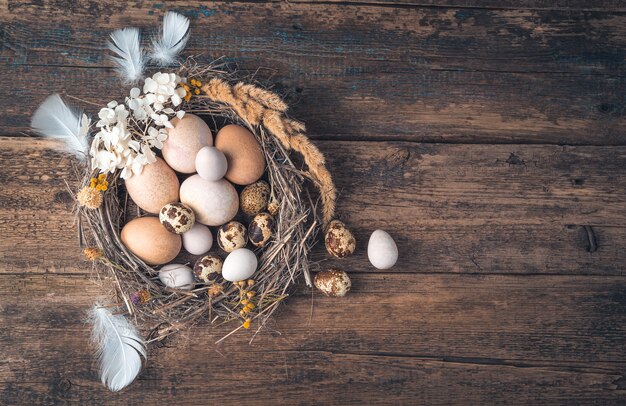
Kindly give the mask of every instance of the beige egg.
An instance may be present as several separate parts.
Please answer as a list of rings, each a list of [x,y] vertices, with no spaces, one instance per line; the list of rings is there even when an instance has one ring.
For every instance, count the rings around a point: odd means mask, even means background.
[[[197,280],[201,282],[208,283],[212,283],[217,281],[221,276],[222,269],[223,263],[222,259],[216,256],[212,255],[205,255],[197,260],[194,266],[193,272]]]
[[[254,246],[259,247],[265,246],[271,237],[275,226],[274,218],[269,213],[260,213],[255,216],[249,224],[248,233],[249,240]]]
[[[195,216],[192,210],[182,203],[167,203],[161,210],[159,214],[159,220],[164,227],[169,231],[176,234],[182,234],[190,230],[194,224],[195,220]]]
[[[218,228],[217,237],[218,244],[222,250],[229,253],[235,250],[246,246],[248,239],[247,231],[244,225],[236,221],[232,221]]]
[[[351,281],[347,273],[335,268],[331,268],[327,270],[319,272],[314,279],[314,285],[327,296],[334,297],[342,297],[346,295],[351,288]]]
[[[260,179],[264,172],[265,168],[265,157],[260,145],[255,136],[248,130],[243,127],[236,125],[227,125],[217,133],[215,141],[215,147],[223,152],[226,157],[228,164],[228,169],[225,176],[229,181],[239,185],[248,185]]]
[[[171,261],[177,256],[181,249],[181,237],[166,230],[156,217],[142,217],[131,220],[123,227],[120,236],[123,243],[129,250],[139,258],[148,264],[153,265],[163,264]]]
[[[185,114],[182,119],[175,118],[170,121],[174,128],[168,129],[168,136],[163,145],[162,151],[163,157],[170,167],[175,170],[182,173],[192,173],[196,172],[195,165],[196,154],[204,147],[213,145],[213,138],[210,130],[207,124],[199,117],[192,114]]]
[[[254,215],[259,213],[266,209],[267,207],[270,194],[270,187],[268,183],[262,180],[245,187],[241,193],[240,198],[240,207],[243,212],[248,215]]]
[[[346,228],[345,224],[338,220],[332,220],[325,235],[325,245],[328,252],[332,255],[338,258],[343,258],[354,253],[356,246],[356,241],[352,233]]]
[[[141,174],[135,174],[125,181],[126,186],[128,193],[131,198],[139,207],[147,212],[154,214],[158,214],[162,207],[169,203],[178,202],[179,192],[179,182],[174,171],[160,158],[157,158],[156,162],[144,166]]]
[[[217,226],[226,223],[235,217],[238,211],[239,205],[239,200],[237,192],[231,183],[223,179],[216,181],[207,181],[196,174],[186,179],[182,184],[180,188],[180,201],[191,208],[195,214],[197,222],[210,226]]]

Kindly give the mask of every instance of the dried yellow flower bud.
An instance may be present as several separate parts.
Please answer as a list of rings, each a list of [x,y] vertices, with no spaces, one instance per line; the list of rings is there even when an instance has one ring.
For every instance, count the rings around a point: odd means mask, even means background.
[[[242,323],[243,328],[248,329],[250,328],[251,320],[252,319],[246,319],[243,324]]]
[[[223,291],[223,286],[220,284],[213,284],[208,288],[207,292],[210,298],[211,297],[215,297],[222,293]]]
[[[279,205],[277,201],[274,200],[270,202],[267,207],[267,211],[273,216],[276,216],[278,213],[279,209]]]
[[[88,186],[85,186],[78,192],[77,197],[78,203],[82,206],[84,206],[91,209],[95,209],[99,207],[102,203],[102,196],[100,191],[95,189]]]
[[[87,247],[89,248],[85,248],[83,252],[86,259],[91,260],[89,261],[94,261],[98,259],[103,257],[103,253],[100,249],[93,247]]]

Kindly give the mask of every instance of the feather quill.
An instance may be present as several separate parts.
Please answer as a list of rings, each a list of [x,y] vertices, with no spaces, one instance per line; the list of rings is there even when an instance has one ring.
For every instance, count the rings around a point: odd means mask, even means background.
[[[147,359],[146,345],[140,336],[135,326],[128,321],[126,317],[114,314],[107,308],[97,304],[92,308],[90,319],[93,325],[92,332],[92,339],[98,348],[97,353],[100,369],[101,382],[114,392],[120,391],[134,381],[142,368],[142,359]]]
[[[111,37],[107,44],[109,49],[118,56],[111,56],[117,67],[117,72],[125,81],[134,82],[142,78],[145,64],[143,52],[140,43],[140,34],[138,28],[124,28],[112,32],[110,36]]]
[[[87,134],[90,121],[80,110],[74,109],[65,104],[61,97],[57,94],[46,97],[46,99],[34,113],[31,120],[31,128],[36,132],[46,137],[51,138],[60,139],[65,142],[65,150],[83,159],[87,155],[88,147]]]
[[[190,23],[188,18],[180,14],[173,12],[167,12],[163,19],[163,26],[159,37],[153,39],[153,45],[151,54],[151,58],[161,66],[172,65],[176,60],[177,56],[184,48],[189,38],[189,27]]]

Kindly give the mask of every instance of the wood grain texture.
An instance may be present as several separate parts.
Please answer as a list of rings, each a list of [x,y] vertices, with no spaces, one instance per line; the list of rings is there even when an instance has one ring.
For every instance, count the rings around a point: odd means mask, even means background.
[[[377,228],[391,230],[402,254],[396,272],[518,273],[624,275],[624,269],[614,265],[626,262],[626,253],[623,249],[626,233],[626,178],[619,175],[626,166],[626,147],[586,147],[418,144],[402,142],[346,142],[326,141],[317,143],[328,158],[340,195],[338,214],[353,230],[357,238],[359,255],[349,261],[329,261],[320,244],[315,253],[315,260],[325,260],[324,265],[337,265],[356,272],[371,271],[365,252],[369,232]],[[3,257],[0,268],[1,273],[42,272],[83,272],[87,265],[78,249],[72,209],[74,204],[67,185],[77,188],[69,170],[76,162],[66,155],[52,150],[55,142],[29,138],[1,138],[0,166],[0,228],[12,234],[14,238],[0,241]],[[46,243],[46,255],[33,257],[29,254]],[[592,247],[585,226],[589,226],[596,245]]]
[[[435,7],[390,7],[369,3],[261,3],[168,2],[168,6],[192,18],[193,34],[188,53],[203,54],[201,61],[226,55],[229,62],[246,72],[257,72],[259,80],[273,82],[294,106],[293,114],[308,123],[313,138],[406,140],[417,141],[580,144],[624,144],[624,121],[626,14],[611,11],[507,10]],[[163,12],[163,3],[142,2],[112,6],[94,1],[71,5],[71,13],[54,2],[32,3],[12,2],[0,14],[0,60],[13,74],[0,76],[0,92],[14,95],[0,103],[2,136],[27,130],[29,115],[50,91],[60,91],[101,104],[124,94],[102,49],[107,33],[125,24],[139,25],[147,34],[156,27]],[[33,25],[31,14],[46,13],[46,19]],[[74,15],[85,19],[84,25],[73,22]],[[34,84],[46,82],[47,92]]]
[[[85,275],[24,275],[17,284],[12,276],[0,276],[0,306],[3,323],[21,327],[16,331],[1,331],[0,345],[13,349],[0,367],[2,397],[24,403],[77,402],[93,404],[150,403],[176,398],[183,403],[223,402],[230,405],[242,400],[252,404],[322,404],[407,402],[409,398],[439,405],[470,398],[472,403],[551,403],[584,402],[619,403],[626,393],[623,383],[626,364],[624,357],[626,279],[601,277],[408,275],[356,274],[349,301],[314,296],[313,306],[308,292],[297,293],[276,319],[275,334],[261,334],[251,346],[247,342],[252,333],[241,333],[217,347],[213,344],[228,328],[209,330],[202,324],[151,352],[149,365],[135,385],[121,395],[110,394],[98,384],[89,348],[85,346],[89,331],[82,321],[83,312],[102,291]]]
[[[28,2],[0,0],[0,129],[0,360],[0,404],[25,404],[335,404],[582,404],[623,405],[626,398],[626,136],[623,130],[626,87],[626,2],[617,1],[362,0],[107,2],[97,0]],[[312,253],[320,268],[337,265],[350,273],[354,290],[343,300],[324,298],[300,285],[268,328],[249,346],[250,330],[215,346],[229,327],[210,328],[205,322],[152,349],[149,363],[135,384],[119,394],[111,394],[99,383],[84,322],[86,308],[109,291],[111,280],[96,280],[78,248],[72,198],[74,160],[54,150],[55,143],[27,136],[29,117],[46,95],[58,91],[101,105],[124,94],[101,47],[108,32],[125,26],[156,27],[166,8],[178,11],[191,18],[193,34],[188,50],[204,62],[218,56],[285,95],[295,117],[304,120],[327,160],[341,194],[337,212],[358,237],[357,255],[344,260],[329,260],[320,245]],[[399,244],[400,262],[389,272],[373,270],[364,249],[370,232],[379,227],[390,231]],[[98,107],[83,103],[91,115]]]

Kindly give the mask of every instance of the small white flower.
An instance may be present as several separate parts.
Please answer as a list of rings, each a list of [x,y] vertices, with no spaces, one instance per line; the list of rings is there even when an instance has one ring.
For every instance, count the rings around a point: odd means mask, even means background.
[[[130,93],[130,98],[135,99],[136,99],[139,97],[140,93],[140,89],[136,87],[135,87],[131,89],[129,95]]]
[[[181,110],[177,112],[176,115],[179,119],[182,119],[184,117],[185,113],[185,111]]]

